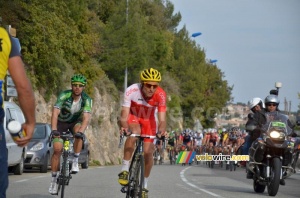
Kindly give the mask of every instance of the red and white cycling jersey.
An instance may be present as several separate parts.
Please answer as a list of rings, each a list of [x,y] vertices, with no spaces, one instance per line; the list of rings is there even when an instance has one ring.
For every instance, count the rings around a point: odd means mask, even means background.
[[[126,107],[130,107],[130,114],[128,119],[128,123],[137,123],[141,125],[141,135],[147,135],[156,136],[156,129],[155,110],[157,109],[158,112],[166,112],[166,93],[161,87],[157,87],[154,94],[151,98],[147,100],[143,97],[141,87],[142,89],[140,82],[132,85],[127,88],[125,94],[123,104],[122,106]]]

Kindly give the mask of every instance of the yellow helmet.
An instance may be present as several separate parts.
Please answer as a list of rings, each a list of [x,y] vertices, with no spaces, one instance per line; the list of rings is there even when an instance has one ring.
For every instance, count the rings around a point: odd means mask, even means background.
[[[161,80],[161,75],[159,71],[155,69],[151,68],[149,69],[145,69],[145,70],[141,72],[140,77],[141,81],[149,81],[160,82]]]

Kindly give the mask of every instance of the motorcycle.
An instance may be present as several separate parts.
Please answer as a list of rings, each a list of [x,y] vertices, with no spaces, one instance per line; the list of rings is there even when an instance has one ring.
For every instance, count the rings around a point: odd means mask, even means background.
[[[280,180],[283,179],[283,172],[290,168],[287,165],[290,161],[291,156],[285,156],[288,146],[287,136],[291,134],[292,130],[287,123],[287,116],[278,112],[276,114],[268,115],[267,113],[267,123],[261,127],[262,132],[261,136],[256,140],[252,144],[249,151],[250,159],[247,170],[253,172],[253,187],[255,192],[260,193],[264,193],[266,186],[268,191],[269,196],[275,196],[279,189]],[[252,130],[257,127],[256,126],[252,126]]]

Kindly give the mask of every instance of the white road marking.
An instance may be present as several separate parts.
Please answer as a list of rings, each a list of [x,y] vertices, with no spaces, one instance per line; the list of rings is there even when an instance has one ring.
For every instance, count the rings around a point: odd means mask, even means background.
[[[184,173],[187,169],[191,168],[192,167],[188,167],[184,169],[180,172],[180,176],[183,182],[184,182],[188,185],[199,190],[215,197],[221,197],[221,198],[223,197],[219,195],[209,191],[202,188],[200,188],[192,183],[191,183],[185,178]]]
[[[15,183],[21,182],[25,182],[29,180],[30,179],[25,179],[21,180],[15,181]]]
[[[45,175],[41,176],[33,177],[28,179],[18,180],[11,183],[18,183],[25,182],[30,180],[46,177],[50,177],[48,175]],[[99,169],[106,168],[104,167],[91,167],[93,168],[89,168],[89,170],[96,168]]]

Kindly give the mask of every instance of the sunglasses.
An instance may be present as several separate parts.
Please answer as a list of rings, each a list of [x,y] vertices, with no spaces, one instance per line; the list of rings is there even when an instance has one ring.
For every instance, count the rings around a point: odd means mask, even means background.
[[[85,86],[81,84],[80,84],[72,84],[73,87],[80,87],[81,88]]]
[[[268,103],[267,106],[278,106],[276,104],[272,103]]]
[[[158,86],[159,85],[154,85],[146,83],[144,83],[144,86],[150,89],[152,87],[154,88],[152,89],[156,89]]]

